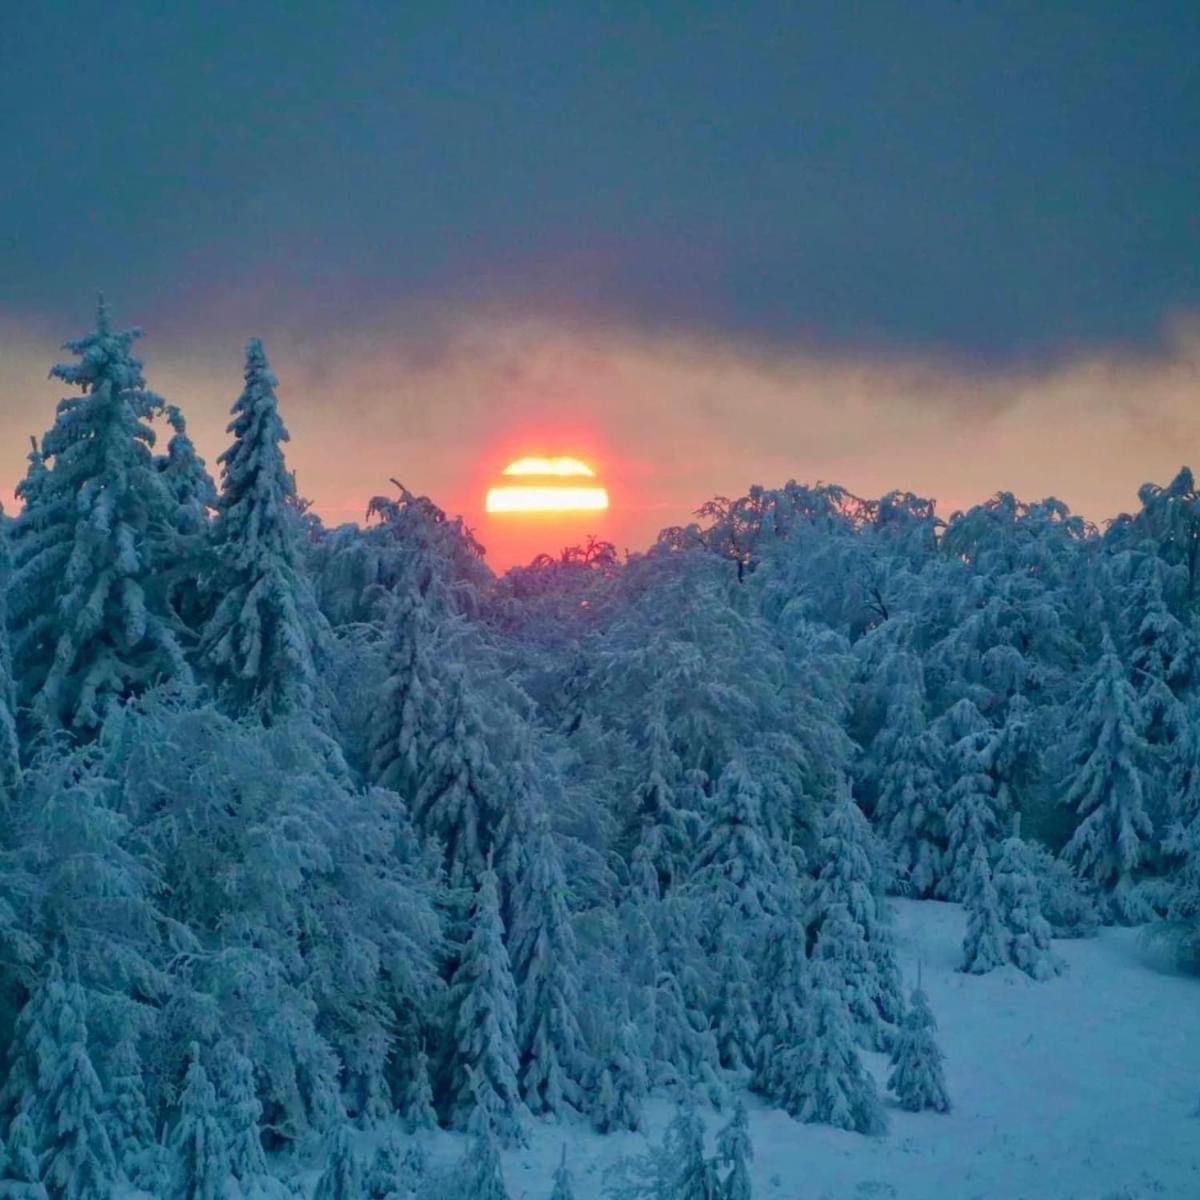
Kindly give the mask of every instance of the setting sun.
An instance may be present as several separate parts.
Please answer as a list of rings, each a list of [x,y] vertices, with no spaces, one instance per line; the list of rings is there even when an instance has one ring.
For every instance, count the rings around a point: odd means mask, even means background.
[[[589,465],[574,457],[525,457],[516,460],[503,469],[502,476],[521,478],[520,484],[505,484],[488,489],[486,500],[486,512],[497,514],[516,514],[594,512],[607,510],[609,503],[608,492],[603,486],[575,481],[595,478],[596,473]]]

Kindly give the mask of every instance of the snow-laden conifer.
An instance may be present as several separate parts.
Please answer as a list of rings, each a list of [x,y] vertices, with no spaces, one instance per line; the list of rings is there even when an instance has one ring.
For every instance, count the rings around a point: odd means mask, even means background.
[[[147,1189],[162,1188],[164,1164],[156,1141],[153,1118],[146,1099],[141,1058],[134,1039],[127,1034],[115,1047],[108,1064],[109,1087],[105,1121],[118,1170],[132,1182]]]
[[[495,1116],[491,1110],[492,1093],[481,1086],[469,1124],[469,1138],[463,1156],[452,1177],[445,1200],[509,1200],[495,1133]]]
[[[812,969],[812,992],[803,1038],[783,1054],[782,1072],[786,1080],[782,1102],[790,1114],[807,1123],[822,1123],[865,1134],[879,1134],[886,1130],[887,1122],[871,1076],[865,1071],[854,1043],[853,1030],[846,1004],[825,961],[819,956]]]
[[[1034,979],[1044,979],[1062,972],[1064,965],[1051,947],[1051,930],[1041,911],[1037,882],[1033,874],[1025,842],[1015,834],[1004,841],[1002,853],[993,875],[998,908],[1007,933],[1008,958],[1012,963]]]
[[[286,467],[282,446],[289,436],[279,415],[275,389],[277,384],[260,341],[254,338],[247,344],[244,389],[232,408],[234,419],[227,428],[235,440],[220,457],[222,480],[212,538],[215,561],[212,589],[218,601],[201,640],[201,658],[224,704],[232,713],[254,712],[268,724],[290,713],[313,713],[316,704],[318,662],[329,633],[301,564],[301,539],[294,480]]]
[[[945,798],[940,783],[941,755],[939,744],[927,724],[923,689],[919,676],[919,664],[913,664],[903,680],[896,685],[887,708],[885,723],[872,746],[870,760],[877,773],[877,795],[874,817],[878,829],[894,851],[897,870],[917,897],[931,894],[943,872]]]
[[[962,946],[962,971],[972,974],[984,974],[1009,961],[1008,933],[1001,916],[991,870],[985,850],[980,845],[974,852],[971,871],[968,877],[963,903],[966,914],[966,930]]]
[[[1135,890],[1136,874],[1145,857],[1152,829],[1145,807],[1144,772],[1147,749],[1137,727],[1136,697],[1110,636],[1105,633],[1100,659],[1077,694],[1069,715],[1069,727],[1074,730],[1064,803],[1074,808],[1081,819],[1062,856],[1076,867],[1083,877],[1108,890],[1111,912],[1119,920],[1133,922],[1144,918],[1147,910]]]
[[[909,1004],[891,1054],[891,1073],[888,1080],[888,1087],[896,1097],[901,1108],[913,1112],[928,1110],[944,1113],[950,1110],[950,1100],[946,1089],[942,1064],[943,1056],[936,1040],[936,1023],[925,993],[918,985],[912,992]]]
[[[774,1101],[781,1102],[791,1087],[785,1061],[786,1056],[804,1037],[807,1024],[807,1007],[811,998],[804,926],[795,914],[787,914],[773,922],[768,931],[763,963],[759,1021],[759,1036],[752,1085],[757,1092]]]
[[[601,1134],[617,1130],[637,1131],[641,1126],[643,1107],[648,1091],[648,1078],[637,1028],[630,1016],[627,1007],[623,1006],[614,1024],[609,1044],[597,1061],[598,1072],[594,1086],[590,1111],[593,1125]]]
[[[175,1159],[174,1173],[169,1194],[170,1200],[229,1200],[230,1190],[235,1184],[227,1137],[218,1109],[216,1092],[201,1061],[199,1047],[193,1043],[190,1053],[190,1062],[178,1104],[179,1115],[167,1141]]]
[[[159,682],[186,678],[189,674],[158,579],[175,504],[155,466],[151,449],[155,434],[148,423],[163,402],[146,389],[140,363],[131,352],[139,331],[113,332],[106,307],[100,302],[95,331],[66,345],[81,361],[54,366],[51,375],[83,391],[59,402],[55,424],[41,442],[42,463],[17,490],[26,504],[14,526],[14,574],[8,607],[15,666],[22,701],[43,733],[65,729],[81,739],[93,736],[111,708]]]
[[[818,851],[820,870],[811,908],[821,930],[829,926],[829,935],[820,941],[828,963],[833,968],[853,1019],[869,1045],[883,1049],[903,1008],[887,903],[877,889],[877,871],[874,864],[879,855],[873,833],[843,779],[836,798],[822,824]]]
[[[329,1141],[325,1165],[319,1177],[312,1200],[362,1200],[364,1193],[364,1171],[353,1140],[353,1130],[348,1124],[340,1123]]]
[[[481,874],[472,913],[470,936],[452,980],[448,1000],[452,1018],[447,1111],[451,1125],[465,1130],[481,1089],[488,1093],[487,1102],[497,1140],[504,1146],[525,1144],[524,1119],[526,1111],[518,1089],[517,996],[500,916],[496,874],[490,863]]]
[[[739,1099],[728,1122],[718,1133],[717,1144],[718,1159],[727,1170],[721,1185],[721,1200],[752,1200],[752,1189],[749,1171],[750,1163],[753,1159],[753,1150],[749,1133],[748,1115],[744,1103]]]
[[[518,989],[518,1019],[517,1036],[520,1084],[523,1098],[532,1111],[558,1113],[583,1103],[582,1086],[588,1067],[579,1026],[579,965],[560,850],[544,813],[534,816],[525,868],[513,898],[513,926],[510,939],[513,973]]]
[[[746,957],[740,946],[735,945],[719,959],[719,987],[714,1015],[714,1029],[722,1066],[730,1071],[748,1072],[753,1069],[761,1031],[752,998],[755,989]]]
[[[176,405],[167,404],[163,412],[173,431],[165,454],[155,459],[155,465],[174,503],[171,525],[159,574],[158,589],[164,592],[174,614],[187,630],[198,635],[205,617],[204,584],[210,569],[208,540],[209,522],[218,500],[215,486],[187,431],[185,417]]]
[[[564,1142],[559,1164],[555,1171],[553,1179],[553,1186],[550,1196],[550,1200],[575,1200],[575,1196],[573,1178],[567,1162],[566,1146]]]
[[[641,1155],[620,1160],[606,1181],[605,1194],[612,1200],[721,1200],[721,1184],[716,1161],[704,1154],[704,1124],[693,1102],[687,1100],[680,1104],[659,1145]]]
[[[8,629],[8,594],[11,581],[11,563],[8,522],[0,507],[0,811],[6,811],[14,799],[20,775],[19,743],[16,720],[16,694]]]
[[[961,902],[966,891],[975,849],[981,846],[989,853],[998,836],[996,785],[990,771],[993,736],[987,732],[979,731],[967,735],[952,746],[947,757],[956,776],[946,795],[948,807],[946,818],[947,846],[944,859],[942,877],[936,889],[938,897]]]
[[[692,877],[693,886],[708,892],[721,920],[734,919],[741,922],[757,922],[779,910],[782,881],[777,850],[771,844],[771,837],[764,820],[762,790],[742,761],[736,759],[726,767],[717,782],[716,791],[697,852]]]
[[[41,1180],[41,1171],[36,1146],[36,1133],[28,1111],[22,1109],[17,1114],[10,1126],[2,1170],[0,1174],[0,1196],[5,1200],[48,1200],[45,1187]]]
[[[118,1178],[118,1168],[105,1126],[105,1096],[87,1049],[86,1009],[81,989],[74,985],[60,991],[61,1003],[55,1016],[55,1061],[50,1069],[47,1093],[40,1097],[44,1122],[41,1137],[41,1178],[53,1200],[109,1200]]]

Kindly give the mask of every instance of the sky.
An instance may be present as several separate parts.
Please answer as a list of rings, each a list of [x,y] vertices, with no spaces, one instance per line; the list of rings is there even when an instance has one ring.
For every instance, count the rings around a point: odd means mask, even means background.
[[[1164,480],[1194,454],[1200,427],[1200,5],[1185,3],[669,3],[654,4],[187,3],[48,1],[7,14],[0,50],[0,496],[10,497],[31,434],[48,425],[59,390],[45,378],[63,340],[84,331],[102,289],[118,322],[142,326],[149,384],[185,409],[204,455],[216,460],[248,336],[263,336],[275,367],[300,486],[328,521],[356,520],[393,477],[468,518],[498,566],[584,530],[530,527],[519,537],[480,512],[487,483],[515,453],[589,453],[609,486],[614,508],[597,532],[635,550],[715,493],[740,494],[751,482],[833,481],[874,496],[897,486],[935,497],[945,512],[1004,488],[1030,499],[1053,493],[1098,522],[1131,505],[1144,479]]]

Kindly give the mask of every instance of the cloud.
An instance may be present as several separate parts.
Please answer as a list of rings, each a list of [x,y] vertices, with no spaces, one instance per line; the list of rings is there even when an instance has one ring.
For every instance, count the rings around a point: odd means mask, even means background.
[[[391,475],[469,519],[505,565],[561,531],[540,528],[512,538],[480,512],[485,485],[507,457],[523,452],[585,453],[600,463],[615,506],[600,533],[631,549],[646,545],[661,526],[684,521],[711,494],[739,494],[752,482],[833,480],[864,496],[901,488],[936,498],[945,513],[1004,489],[1030,499],[1054,494],[1097,522],[1133,505],[1140,482],[1168,479],[1200,442],[1200,320],[1185,317],[1171,325],[1156,353],[1094,350],[1035,367],[982,366],[925,356],[778,349],[699,332],[644,331],[610,321],[577,317],[511,317],[490,309],[475,313],[405,312],[353,334],[289,327],[262,330],[281,384],[281,400],[292,435],[289,457],[304,490],[329,522],[360,519],[370,495],[389,490]],[[183,407],[209,464],[225,443],[224,424],[240,385],[241,339],[225,334],[173,334],[141,343],[151,386]],[[45,378],[60,338],[0,317],[0,475],[6,496],[23,469],[27,434],[47,427],[61,386]]]

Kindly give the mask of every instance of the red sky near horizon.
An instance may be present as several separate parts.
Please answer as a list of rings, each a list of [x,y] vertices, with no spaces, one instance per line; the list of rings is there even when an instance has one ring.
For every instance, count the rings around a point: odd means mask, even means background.
[[[897,354],[773,350],[706,333],[648,333],[613,325],[488,317],[454,319],[432,337],[424,327],[418,337],[401,318],[348,341],[332,335],[327,342],[284,330],[266,336],[300,488],[329,525],[362,520],[371,495],[392,493],[391,477],[467,520],[497,571],[594,535],[614,542],[619,551],[645,549],[664,526],[688,523],[695,509],[714,495],[740,496],[754,481],[773,487],[791,479],[838,483],[865,497],[905,488],[936,499],[943,515],[1007,489],[1028,500],[1054,494],[1096,522],[1136,505],[1136,488],[1147,479],[1166,483],[1184,461],[1200,462],[1200,336],[1186,322],[1169,331],[1157,353],[1096,350],[1038,368],[996,368]],[[139,346],[149,386],[181,407],[210,470],[226,444],[229,407],[240,391],[242,338],[229,336],[163,344],[150,334]],[[29,435],[48,428],[63,385],[45,378],[63,337],[0,322],[0,495],[8,496],[24,470]],[[594,467],[611,498],[608,512],[519,518],[484,513],[484,496],[508,462],[524,455],[575,455]]]

